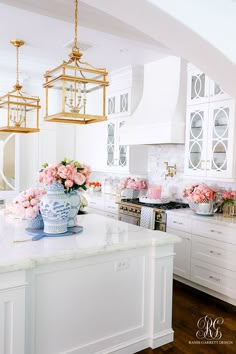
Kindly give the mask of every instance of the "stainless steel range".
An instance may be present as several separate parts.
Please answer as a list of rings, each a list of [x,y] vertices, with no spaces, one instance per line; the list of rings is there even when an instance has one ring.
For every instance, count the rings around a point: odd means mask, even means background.
[[[184,203],[178,202],[172,202],[160,204],[148,204],[140,202],[139,199],[122,199],[119,203],[119,220],[133,224],[140,225],[140,221],[141,209],[144,206],[150,207],[154,209],[155,217],[155,223],[154,230],[166,231],[166,223],[167,217],[166,210],[174,209],[187,208],[190,206]]]

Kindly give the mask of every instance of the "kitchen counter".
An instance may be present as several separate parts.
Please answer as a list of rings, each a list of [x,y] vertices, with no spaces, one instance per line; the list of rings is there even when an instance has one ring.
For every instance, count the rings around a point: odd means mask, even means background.
[[[77,215],[77,223],[84,228],[83,232],[75,236],[60,237],[56,238],[51,237],[45,238],[39,241],[31,241],[32,237],[25,233],[26,221],[6,216],[0,214],[0,247],[1,251],[0,264],[0,273],[2,272],[25,269],[30,269],[39,265],[69,260],[82,258],[90,256],[106,254],[117,251],[133,249],[150,246],[161,246],[167,244],[172,244],[179,241],[179,238],[173,235],[167,234],[157,231],[153,231],[115,220],[108,219],[99,215],[92,214],[84,215]]]
[[[173,341],[172,318],[172,292],[174,243],[179,242],[179,237],[170,234],[146,229],[98,215],[90,214],[77,216],[78,224],[84,227],[83,233],[74,236],[45,238],[38,241],[31,241],[31,237],[25,233],[25,221],[10,218],[1,213],[0,220],[0,306],[4,317],[0,317],[0,325],[4,328],[0,333],[0,353],[8,352],[8,348],[12,348],[11,354],[45,354],[60,353],[83,354],[134,353],[149,347],[155,348]]]
[[[214,224],[218,224],[236,228],[236,217],[224,217],[223,214],[214,214],[214,216],[204,216],[198,215],[191,210],[189,209],[177,209],[175,210],[167,210],[167,214],[171,214],[170,213],[178,215],[186,216],[186,217],[196,221],[196,220],[203,221]]]

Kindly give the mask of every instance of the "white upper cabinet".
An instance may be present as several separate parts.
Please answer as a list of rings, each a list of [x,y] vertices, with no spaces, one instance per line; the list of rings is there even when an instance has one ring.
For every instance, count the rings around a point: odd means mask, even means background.
[[[234,159],[235,143],[235,101],[222,91],[218,85],[211,80],[204,74],[199,71],[193,75],[193,71],[189,72],[188,101],[192,103],[187,107],[186,132],[185,171],[185,175],[195,177],[199,176],[216,179],[236,180],[236,168]]]
[[[131,88],[127,88],[129,89],[124,89],[120,91],[114,92],[108,95],[107,106],[107,113],[108,119],[113,118],[121,117],[123,116],[127,116],[131,114]]]
[[[121,131],[126,121],[124,118],[117,118],[115,119],[110,119],[107,123],[107,137],[106,168],[109,170],[135,174],[144,174],[147,170],[147,162],[148,158],[146,146],[130,146],[124,145],[120,143],[120,137]]]
[[[109,80],[110,84],[107,91],[107,115],[108,119],[113,118],[125,117],[131,115],[136,108],[141,98],[143,90],[143,80],[144,70],[143,66],[130,66],[111,72]]]
[[[194,68],[190,68],[188,72],[188,81],[187,100],[187,104],[190,105],[200,104],[205,103],[222,100],[231,98],[221,87],[202,72],[198,69]]]

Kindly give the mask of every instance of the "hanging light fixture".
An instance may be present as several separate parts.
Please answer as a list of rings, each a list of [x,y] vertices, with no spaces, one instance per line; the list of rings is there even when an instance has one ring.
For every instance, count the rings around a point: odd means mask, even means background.
[[[108,85],[106,69],[96,68],[85,62],[80,61],[82,54],[79,49],[77,40],[78,34],[78,0],[75,0],[74,25],[74,43],[69,61],[64,61],[61,65],[51,71],[47,71],[44,76],[46,81],[43,86],[46,90],[46,113],[45,120],[49,121],[66,123],[85,124],[98,122],[106,120],[106,88]]]
[[[16,48],[16,83],[14,87],[13,86],[14,90],[1,97],[0,98],[0,132],[30,133],[39,132],[39,117],[40,101],[39,97],[33,96],[21,91],[23,86],[19,82],[19,48],[24,45],[24,41],[15,39],[10,41]]]

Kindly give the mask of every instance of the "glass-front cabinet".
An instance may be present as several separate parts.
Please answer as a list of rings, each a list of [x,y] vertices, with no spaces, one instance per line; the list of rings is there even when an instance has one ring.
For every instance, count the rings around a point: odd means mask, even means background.
[[[191,105],[200,104],[217,101],[221,100],[230,99],[230,95],[225,92],[221,86],[214,81],[209,78],[206,74],[202,72],[198,69],[191,69],[188,73],[187,105]]]
[[[124,119],[113,119],[108,121],[107,126],[107,167],[110,167],[115,168],[121,170],[126,169],[128,166],[128,147],[120,144],[120,130],[124,124],[125,123]]]
[[[19,166],[16,164],[19,163],[19,158],[16,156],[19,151],[19,138],[16,134],[10,133],[0,133],[0,199],[7,199],[13,197],[18,193],[19,189]]]
[[[127,116],[131,114],[131,90],[132,89],[129,88],[110,93],[108,93],[107,106],[107,113],[108,119],[113,118],[117,118]]]
[[[208,106],[203,104],[192,107],[187,110],[186,135],[186,150],[185,173],[189,175],[200,176],[206,175],[205,174],[206,149],[207,135],[208,111]]]
[[[235,105],[233,100],[226,100],[224,101],[217,102],[209,104],[208,144],[207,157],[207,175],[214,177],[222,176],[225,178],[231,178],[233,173],[234,132],[235,126],[234,118],[235,114]]]
[[[187,110],[186,141],[185,174],[191,176],[203,176],[217,178],[233,178],[233,171],[234,163],[233,159],[234,143],[234,130],[235,125],[234,121],[235,109],[235,105],[233,100],[223,100],[225,101],[214,102],[207,104],[189,106]]]

